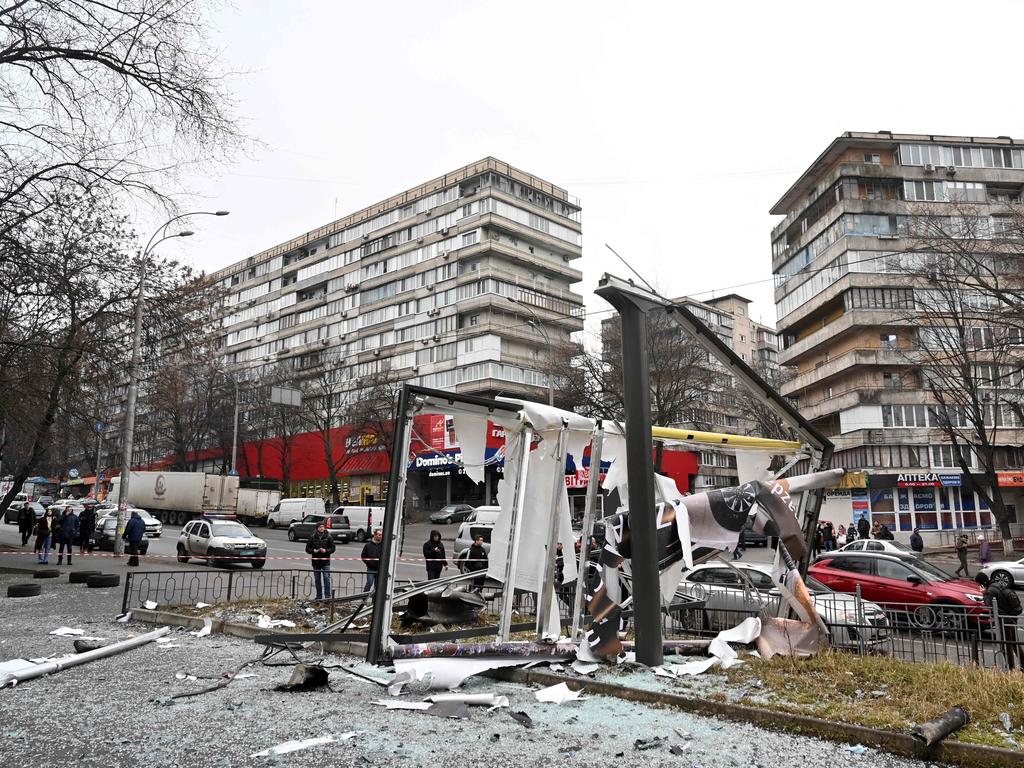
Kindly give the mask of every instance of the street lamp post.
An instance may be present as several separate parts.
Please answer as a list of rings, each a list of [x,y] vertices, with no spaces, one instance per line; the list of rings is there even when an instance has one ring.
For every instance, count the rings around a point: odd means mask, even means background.
[[[121,556],[124,552],[124,542],[122,538],[127,519],[128,496],[133,449],[136,408],[141,351],[145,283],[149,256],[153,249],[163,241],[171,238],[192,236],[194,232],[188,230],[172,234],[166,234],[168,226],[177,220],[195,215],[206,215],[223,216],[228,215],[228,211],[211,212],[201,211],[187,213],[172,217],[154,232],[143,251],[139,272],[139,284],[135,310],[132,352],[122,445],[122,464],[119,482],[117,533],[114,539],[114,555]]]
[[[526,310],[533,317],[528,323],[535,327],[542,335],[546,342],[548,350],[548,402],[549,406],[554,406],[554,400],[553,375],[554,365],[554,352],[550,336],[543,323],[533,309],[528,305],[510,296],[506,297],[508,301]]]

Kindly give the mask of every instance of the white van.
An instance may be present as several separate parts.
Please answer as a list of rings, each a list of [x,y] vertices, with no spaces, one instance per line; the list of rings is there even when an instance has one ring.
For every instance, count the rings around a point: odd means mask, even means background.
[[[267,515],[266,524],[268,528],[287,527],[293,522],[299,521],[309,514],[324,514],[326,504],[321,498],[287,498],[281,500]]]
[[[362,542],[370,538],[375,527],[381,527],[384,517],[384,507],[341,505],[334,509],[334,514],[345,515],[349,520],[351,529],[355,532],[354,540]]]

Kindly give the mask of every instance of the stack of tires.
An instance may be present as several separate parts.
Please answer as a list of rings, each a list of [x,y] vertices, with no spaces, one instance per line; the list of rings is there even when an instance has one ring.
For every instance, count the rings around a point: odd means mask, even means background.
[[[99,571],[73,571],[68,574],[68,583],[84,583],[90,588],[106,588],[115,587],[120,584],[120,576],[116,574],[105,574]],[[42,592],[40,583],[23,583],[10,585],[7,589],[7,598],[17,598],[39,596]],[[58,569],[36,569],[32,577],[37,580],[57,578],[62,574]]]

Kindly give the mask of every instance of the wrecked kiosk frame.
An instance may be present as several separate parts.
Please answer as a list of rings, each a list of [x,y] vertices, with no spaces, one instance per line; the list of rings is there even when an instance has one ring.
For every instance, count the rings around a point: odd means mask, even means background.
[[[626,457],[630,509],[655,508],[651,454],[653,431],[659,439],[710,441],[728,445],[731,436],[652,427],[649,418],[649,368],[647,362],[646,316],[653,311],[664,311],[771,409],[802,441],[789,444],[807,446],[813,470],[828,469],[834,447],[781,396],[687,309],[615,277],[604,275],[597,292],[618,310],[623,320],[624,369],[638,372],[624,382],[626,406]],[[430,389],[406,384],[402,389],[396,414],[389,492],[383,523],[382,574],[376,582],[367,655],[368,662],[378,664],[388,656],[387,642],[391,624],[398,550],[397,533],[404,510],[413,416],[418,412],[444,412],[455,409],[478,416],[503,414],[515,418],[521,414],[522,404]],[[650,665],[661,664],[663,650],[656,551],[656,525],[652,515],[636,516],[632,527],[634,548],[633,569],[637,660]],[[500,643],[509,639],[516,567],[529,452],[533,436],[532,425],[523,424],[520,447],[523,454],[513,496],[503,583],[501,616],[497,634]],[[557,532],[553,514],[545,549],[545,571],[538,603],[537,636],[542,639],[551,608],[548,603],[554,572],[554,555]],[[600,475],[592,471],[589,479],[580,564],[586,564]],[[820,511],[821,493],[813,490],[804,493],[801,502],[805,537],[809,543]],[[580,639],[583,603],[582,578],[578,578],[570,637],[574,642]],[[592,435],[592,461],[600,461],[605,426],[597,420]],[[566,425],[564,418],[554,460],[564,462]],[[806,556],[799,565],[802,573],[806,571]],[[650,568],[636,568],[646,562]]]

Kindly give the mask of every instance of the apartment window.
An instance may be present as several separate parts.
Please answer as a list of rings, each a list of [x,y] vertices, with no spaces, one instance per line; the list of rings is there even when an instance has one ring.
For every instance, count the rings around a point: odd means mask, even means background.
[[[900,375],[897,373],[883,373],[883,380],[884,388],[888,390],[897,390],[902,389],[902,384]]]
[[[472,327],[478,325],[479,321],[479,314],[470,315],[468,324]]]
[[[864,153],[863,158],[864,163],[869,164],[881,164],[880,154],[868,153]]]
[[[927,408],[923,405],[882,405],[883,428],[927,427]]]
[[[860,309],[896,309],[909,310],[914,309],[914,293],[912,289],[894,288],[852,288],[844,293],[844,305],[847,310]]]
[[[884,333],[880,335],[880,346],[883,348],[897,348],[898,345],[897,334],[888,334]]]
[[[957,454],[964,458],[965,462],[968,467],[974,467],[973,453],[965,446],[957,446],[955,450],[953,445],[936,445],[931,447],[932,455],[932,466],[939,467],[955,467],[960,466],[956,459]]]

